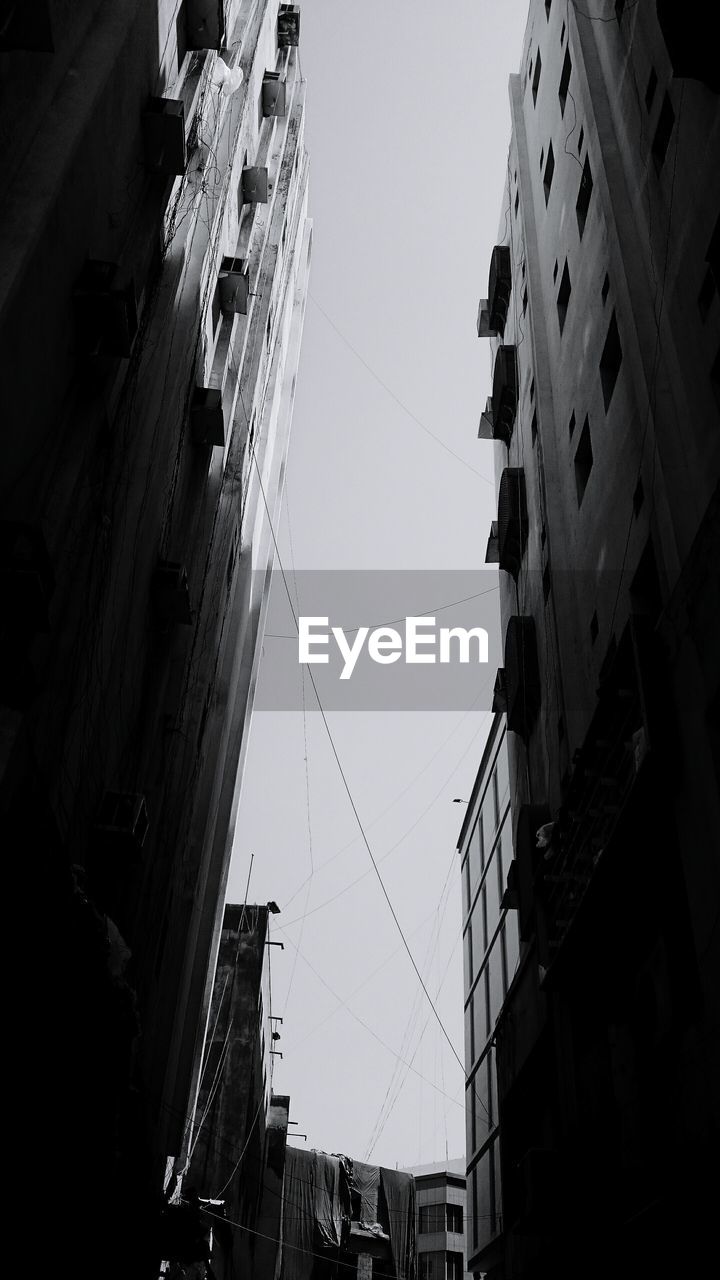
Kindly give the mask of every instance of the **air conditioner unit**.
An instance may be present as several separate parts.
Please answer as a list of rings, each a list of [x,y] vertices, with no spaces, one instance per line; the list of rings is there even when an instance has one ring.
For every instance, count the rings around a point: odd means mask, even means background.
[[[485,563],[499,563],[498,525],[497,521],[493,521],[490,528],[485,557]]]
[[[54,52],[54,45],[49,0],[33,0],[33,3],[4,3],[0,12],[0,52],[18,50],[24,50],[34,52]]]
[[[268,169],[264,167],[245,167],[242,171],[242,197],[244,203],[268,203]]]
[[[52,564],[40,526],[13,521],[0,521],[0,624],[10,631],[29,633],[49,631],[49,604],[55,585]]]
[[[224,41],[226,23],[225,0],[184,0],[187,48],[191,50],[221,49]]]
[[[504,665],[507,695],[507,726],[524,739],[528,738],[539,712],[541,688],[535,622],[531,616],[514,615],[508,621],[505,638]]]
[[[508,446],[511,438],[516,414],[518,394],[518,384],[516,350],[515,345],[500,345],[497,351],[494,368],[492,399],[493,438],[501,440]]]
[[[261,94],[262,113],[264,117],[284,117],[286,113],[286,82],[281,77],[281,73],[276,71],[266,71],[264,75]]]
[[[224,446],[225,442],[224,416],[221,390],[214,388],[195,387],[190,412],[191,431],[194,443],[206,446]]]
[[[517,579],[528,537],[528,521],[525,480],[523,468],[504,468],[500,481],[498,500],[498,542],[500,567]]]
[[[162,560],[155,571],[152,581],[152,599],[153,611],[158,622],[165,624],[173,624],[188,625],[192,623],[187,572],[183,565]]]
[[[182,174],[185,170],[187,160],[185,136],[185,111],[183,101],[159,97],[152,97],[143,113],[143,129],[145,164],[152,171],[167,174]]]
[[[118,269],[117,264],[98,260],[87,260],[74,289],[73,296],[78,347],[84,355],[129,357],[138,328],[136,297],[132,279],[122,287],[116,285]]]
[[[93,830],[92,850],[105,854],[114,854],[132,860],[138,860],[147,835],[149,824],[145,795],[137,793],[107,791],[103,797]]]
[[[222,313],[227,314],[247,314],[249,293],[249,278],[248,265],[246,259],[241,258],[223,257],[219,277],[220,302]]]
[[[300,6],[293,4],[280,4],[278,16],[278,46],[281,48],[299,45],[300,27]]]

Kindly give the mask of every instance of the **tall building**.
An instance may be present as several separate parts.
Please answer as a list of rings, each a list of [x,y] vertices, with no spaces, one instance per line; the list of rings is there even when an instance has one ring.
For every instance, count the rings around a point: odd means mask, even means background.
[[[498,514],[487,557],[499,563],[504,650],[495,703],[506,707],[515,859],[510,875],[522,942],[519,968],[496,1029],[504,1251],[497,1274],[509,1277],[690,1274],[701,1266],[717,1184],[720,783],[720,604],[717,587],[720,365],[720,88],[703,5],[531,2],[520,73],[510,79],[512,131],[499,232],[478,331],[490,339],[494,384],[480,433],[495,440]]]
[[[52,940],[54,990],[42,1037],[61,1046],[54,1073],[34,1100],[44,1148],[67,1152],[70,1164],[54,1202],[62,1242],[80,1202],[87,1218],[78,1249],[91,1258],[96,1241],[119,1240],[103,1269],[144,1272],[133,1239],[149,1239],[167,1172],[183,1150],[195,1096],[274,550],[270,525],[277,522],[297,371],[310,253],[299,7],[270,0],[169,0],[161,4],[88,0],[69,7],[50,0],[37,6],[3,5],[0,27],[1,120],[5,166],[0,224],[0,334],[7,372],[0,387],[2,522],[0,526],[0,809],[5,850],[42,936]],[[28,991],[44,981],[45,958],[34,954],[22,975]]]
[[[501,1257],[503,1224],[495,1038],[495,1026],[520,959],[517,914],[510,908],[506,885],[513,855],[507,732],[503,713],[495,713],[458,841],[462,875],[465,1017],[467,1210],[466,1243],[468,1272],[491,1274]]]
[[[417,1266],[418,1280],[466,1280],[466,1233],[468,1224],[466,1198],[466,1162],[463,1158],[409,1168],[415,1180],[417,1211]]]

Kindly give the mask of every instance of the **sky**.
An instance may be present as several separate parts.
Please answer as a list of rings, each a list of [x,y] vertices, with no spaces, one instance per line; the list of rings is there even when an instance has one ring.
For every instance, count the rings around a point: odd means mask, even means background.
[[[461,569],[478,571],[478,591],[494,586],[496,570],[483,565],[488,530],[495,513],[492,443],[477,440],[478,421],[491,385],[489,344],[476,338],[477,301],[486,294],[491,248],[496,241],[510,132],[508,78],[519,66],[528,0],[302,0],[300,59],[307,86],[306,144],[310,155],[310,214],[313,220],[312,264],[279,542],[285,572],[325,569]],[[282,1016],[272,1088],[291,1097],[291,1118],[309,1146],[400,1168],[465,1154],[460,869],[455,846],[465,808],[479,764],[491,715],[477,710],[329,712],[328,722],[339,761],[383,883],[374,870],[310,685],[305,682],[306,713],[258,711],[253,718],[227,901],[249,901],[277,901],[270,951],[273,1013]],[[436,1017],[410,960],[404,937],[437,1011]]]

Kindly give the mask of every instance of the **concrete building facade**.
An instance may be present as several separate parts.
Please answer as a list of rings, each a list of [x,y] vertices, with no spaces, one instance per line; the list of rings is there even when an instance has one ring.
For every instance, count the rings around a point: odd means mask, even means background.
[[[270,0],[164,0],[158,4],[49,1],[36,7],[4,6],[0,33],[1,121],[6,167],[0,222],[0,329],[7,370],[0,389],[2,460],[0,544],[0,804],[6,848],[57,956],[49,1037],[66,1047],[40,1104],[38,1125],[50,1147],[73,1151],[77,1170],[65,1180],[68,1204],[82,1197],[101,1239],[114,1238],[114,1219],[123,1217],[122,1248],[131,1253],[133,1232],[147,1241],[167,1172],[183,1150],[195,1096],[263,626],[298,364],[310,253],[299,7]],[[99,1164],[105,1172],[102,1190],[88,1175]]]
[[[458,848],[462,871],[465,1026],[467,1197],[468,1201],[466,1239],[468,1273],[489,1272],[501,1253],[503,1224],[495,1029],[510,984],[514,978],[519,958],[518,915],[510,908],[506,885],[513,855],[507,732],[504,714],[496,711],[460,833]]]
[[[510,82],[512,133],[499,233],[478,330],[490,339],[494,386],[479,433],[495,443],[498,519],[489,534],[488,559],[499,564],[505,652],[495,702],[506,711],[515,858],[508,887],[517,907],[522,955],[496,1030],[504,1246],[494,1274],[507,1276],[650,1275],[663,1268],[690,1274],[707,1246],[717,1136],[720,853],[718,514],[720,370],[720,105],[717,76],[708,53],[707,9],[661,3],[572,5],[532,0],[519,73]]]
[[[466,1235],[468,1224],[466,1197],[465,1157],[459,1159],[413,1167],[407,1171],[414,1176],[417,1211],[417,1268],[418,1280],[466,1280]]]

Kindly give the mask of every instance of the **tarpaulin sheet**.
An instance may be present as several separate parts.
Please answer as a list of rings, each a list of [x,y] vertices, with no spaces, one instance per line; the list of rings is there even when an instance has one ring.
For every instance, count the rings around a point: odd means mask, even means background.
[[[359,1220],[371,1224],[377,1221],[378,1209],[379,1167],[370,1165],[354,1160],[352,1164],[352,1189],[358,1195],[360,1200],[359,1211],[357,1215]]]
[[[411,1175],[399,1171],[380,1168],[380,1178],[388,1213],[390,1244],[397,1280],[415,1280],[415,1182]]]
[[[302,1151],[287,1146],[283,1198],[283,1250],[281,1280],[310,1280],[318,1253],[325,1250],[336,1250],[340,1247],[342,1219],[340,1199],[340,1167],[338,1158],[316,1151]]]
[[[310,1280],[315,1260],[313,1256],[314,1232],[314,1213],[313,1190],[307,1164],[307,1154],[288,1146],[286,1150],[283,1193],[282,1226],[282,1255],[281,1280]]]

